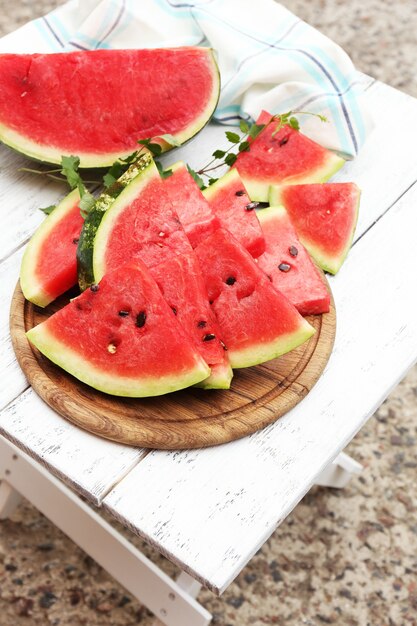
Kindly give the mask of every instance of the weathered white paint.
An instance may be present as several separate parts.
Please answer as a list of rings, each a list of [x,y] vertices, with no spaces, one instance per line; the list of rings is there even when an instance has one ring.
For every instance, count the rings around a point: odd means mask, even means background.
[[[57,414],[37,396],[30,387],[0,413],[0,433],[42,464],[50,469],[53,473],[94,503],[99,504],[106,493],[141,460],[146,451],[111,442],[88,433],[78,428]]]
[[[177,583],[155,565],[107,522],[57,479],[10,443],[0,437],[0,479],[7,475],[8,483],[30,501],[57,526],[91,556],[131,593],[155,613],[166,626],[207,626],[211,619],[210,613],[197,602],[192,594],[185,589],[181,576]]]
[[[322,376],[307,397],[287,415],[257,434],[231,444],[210,449],[180,452],[151,452],[102,502],[114,515],[215,592],[222,592],[306,492],[323,469],[347,444],[417,358],[417,296],[416,283],[417,249],[415,242],[417,227],[417,184],[395,205],[353,248],[342,270],[331,282],[338,313],[338,327],[334,351]]]

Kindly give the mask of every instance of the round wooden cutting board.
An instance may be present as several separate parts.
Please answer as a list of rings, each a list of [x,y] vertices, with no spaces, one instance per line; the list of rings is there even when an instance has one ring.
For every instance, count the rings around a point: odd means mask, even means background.
[[[82,383],[51,362],[28,342],[25,332],[45,319],[68,302],[68,294],[44,310],[26,301],[18,283],[13,297],[10,321],[12,341],[19,364],[36,392],[56,411],[78,426],[94,434],[122,443],[149,448],[172,449],[197,448],[228,442],[250,434],[273,422],[301,401],[311,389],[320,376],[330,356],[335,336],[336,318],[333,301],[329,314],[307,317],[317,331],[310,340],[289,354],[261,365],[235,371],[231,389],[205,391],[195,387],[158,397],[142,399],[119,398],[102,393]]]

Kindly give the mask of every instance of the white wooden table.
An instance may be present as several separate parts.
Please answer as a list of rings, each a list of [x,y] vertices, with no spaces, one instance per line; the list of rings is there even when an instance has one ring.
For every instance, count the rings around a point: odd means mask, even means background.
[[[2,147],[0,151],[0,199],[1,205],[0,260],[0,411],[0,513],[4,518],[14,510],[20,492],[63,530],[169,626],[204,626],[211,617],[194,599],[202,583],[217,594],[223,591],[314,483],[343,486],[350,474],[361,467],[345,455],[338,455],[413,364],[417,356],[417,161],[417,101],[383,84],[362,76],[377,126],[358,158],[344,167],[334,180],[356,182],[363,190],[360,216],[353,247],[340,273],[330,280],[337,307],[338,325],[334,352],[318,384],[295,409],[267,429],[237,442],[204,450],[169,452],[140,450],[101,440],[74,427],[49,409],[29,387],[15,360],[8,331],[8,309],[25,243],[43,216],[36,208],[53,203],[61,191],[57,184],[16,171],[25,160]],[[161,572],[78,497],[77,493],[109,512],[187,572],[174,582]],[[198,166],[223,140],[224,127],[207,128],[196,141],[169,158],[171,162],[181,157]]]

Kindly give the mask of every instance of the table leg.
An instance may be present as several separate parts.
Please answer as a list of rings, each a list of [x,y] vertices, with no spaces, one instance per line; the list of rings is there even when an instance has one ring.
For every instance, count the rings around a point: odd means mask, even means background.
[[[354,474],[358,474],[362,471],[363,466],[348,455],[346,453],[342,452],[322,471],[315,481],[315,485],[337,488],[341,488],[345,487]]]
[[[20,495],[7,481],[3,480],[0,484],[0,520],[4,520],[8,518],[12,515],[22,499]]]

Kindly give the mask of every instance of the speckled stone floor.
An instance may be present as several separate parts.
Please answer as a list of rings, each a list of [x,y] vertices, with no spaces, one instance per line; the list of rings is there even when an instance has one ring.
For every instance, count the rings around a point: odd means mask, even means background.
[[[290,626],[333,624],[339,626],[417,626],[417,371],[415,367],[350,445],[348,452],[365,465],[365,471],[342,491],[314,488],[263,547],[220,599],[203,590],[198,598],[214,615],[213,624],[219,626],[275,625]],[[134,600],[105,572],[25,501],[10,520],[0,523],[0,626],[52,625],[57,626],[151,626],[151,615]],[[286,6],[344,46],[361,70],[417,96],[417,5],[415,1],[371,2],[331,0],[285,0]],[[0,13],[0,35],[8,32],[29,19],[56,6],[55,0],[17,0]],[[169,573],[177,569],[125,530],[125,535]],[[0,8],[6,8],[5,0],[0,0]]]

